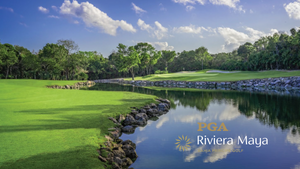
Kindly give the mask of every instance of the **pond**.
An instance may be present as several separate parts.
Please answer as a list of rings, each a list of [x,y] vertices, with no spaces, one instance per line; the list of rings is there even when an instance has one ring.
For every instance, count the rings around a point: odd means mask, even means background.
[[[129,91],[154,95],[171,100],[171,110],[166,114],[161,116],[155,121],[149,120],[145,127],[138,127],[133,134],[123,134],[120,138],[124,140],[128,139],[134,141],[137,145],[136,151],[139,157],[130,167],[138,169],[195,168],[225,169],[223,168],[238,169],[242,168],[245,169],[300,169],[300,97],[263,94],[246,92],[226,91],[211,91],[192,89],[143,88],[139,87],[125,86],[114,84],[100,84],[90,88],[92,90],[125,91]],[[208,125],[199,132],[199,122],[203,126]],[[218,131],[210,131],[219,128],[222,123],[225,126]],[[231,137],[233,142],[227,142]],[[223,144],[223,138],[227,139]],[[263,138],[265,140],[264,145],[262,142]],[[224,131],[224,127],[229,131]],[[208,126],[212,122],[217,124],[212,124]],[[253,138],[253,142],[249,141]],[[208,143],[213,140],[211,144]]]

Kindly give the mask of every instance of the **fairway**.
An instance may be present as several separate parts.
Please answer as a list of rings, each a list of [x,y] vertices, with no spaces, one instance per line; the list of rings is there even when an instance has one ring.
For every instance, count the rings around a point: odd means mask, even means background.
[[[203,71],[191,72],[178,73],[160,74],[154,74],[142,77],[136,77],[135,80],[139,80],[158,81],[166,80],[183,81],[237,81],[241,80],[258,79],[268,78],[279,77],[300,76],[300,71],[243,71],[231,73],[207,73],[205,72],[209,70],[201,70]],[[124,80],[131,80],[131,78],[127,78]]]
[[[85,168],[89,169],[94,168],[102,168],[101,162],[98,160],[97,149],[100,143],[104,141],[104,136],[109,128],[114,125],[107,117],[129,112],[132,106],[138,107],[153,101],[154,96],[125,92],[116,92],[77,90],[47,89],[45,85],[58,85],[73,84],[77,81],[57,81],[35,80],[0,80],[0,165],[0,169],[42,169],[65,168],[80,169]]]

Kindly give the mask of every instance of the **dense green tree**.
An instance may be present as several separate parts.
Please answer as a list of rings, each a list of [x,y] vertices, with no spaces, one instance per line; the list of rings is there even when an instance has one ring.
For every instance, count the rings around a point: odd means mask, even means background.
[[[209,54],[207,48],[203,47],[199,47],[199,48],[195,50],[196,55],[195,55],[197,60],[201,61],[202,63],[202,71],[203,69],[203,63],[204,61],[208,61],[212,59],[211,55]]]
[[[6,78],[7,80],[8,76],[9,71],[13,71],[11,69],[14,64],[18,62],[18,57],[17,59],[16,52],[14,46],[13,46],[10,44],[0,44],[0,54],[1,62],[0,62],[3,67],[5,67],[6,71],[5,79]]]
[[[134,80],[134,67],[137,67],[141,62],[141,56],[139,52],[132,46],[128,47],[122,44],[119,44],[118,49],[118,54],[120,57],[117,64],[118,70],[120,72],[130,72],[132,77],[132,80]]]
[[[140,65],[139,65],[142,70],[143,74],[145,74],[144,71],[145,70],[146,70],[146,74],[149,74],[151,70],[151,67],[157,63],[157,61],[161,56],[161,52],[159,51],[155,51],[155,49],[151,44],[147,43],[143,43],[141,42],[134,46],[135,50],[140,53],[140,61],[141,61]]]
[[[163,50],[162,52],[162,56],[161,58],[164,63],[165,63],[165,70],[168,71],[168,63],[172,62],[176,55],[176,52],[175,51],[171,51]]]
[[[41,76],[45,79],[51,79],[49,78],[56,79],[57,76],[59,76],[66,66],[66,56],[68,55],[68,51],[64,46],[56,44],[51,44],[47,43],[43,48],[39,53],[41,66],[43,71]]]
[[[64,58],[64,62],[63,65],[67,80],[71,78],[69,77],[72,76],[74,77],[75,73],[74,72],[74,67],[76,67],[77,66],[73,64],[79,63],[77,62],[80,61],[75,59],[77,57],[79,59],[79,55],[77,54],[73,54],[77,52],[79,48],[77,44],[72,40],[59,40],[58,39],[57,44],[64,47],[67,51],[67,53]]]

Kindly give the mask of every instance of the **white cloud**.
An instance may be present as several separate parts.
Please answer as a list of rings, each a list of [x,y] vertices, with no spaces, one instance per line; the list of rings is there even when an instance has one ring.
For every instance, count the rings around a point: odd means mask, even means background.
[[[137,6],[133,3],[132,4],[133,8],[132,8],[135,12],[135,13],[139,14],[141,13],[145,13],[148,11],[146,11],[141,8]]]
[[[137,23],[141,30],[145,30],[149,32],[154,29],[150,26],[150,25],[145,23],[143,20],[139,19]]]
[[[254,13],[252,9],[251,8],[249,12],[252,13],[250,14]]]
[[[241,1],[239,0],[210,0],[208,1],[214,5],[224,5],[234,9],[245,13],[246,11],[241,7],[243,6],[237,4]],[[198,3],[202,5],[204,5],[206,1],[207,0],[173,0],[173,2],[178,3],[180,3],[184,5],[190,4],[194,4]],[[187,5],[186,10],[189,11],[195,8],[192,6],[187,7]]]
[[[232,8],[237,8],[237,2],[238,4],[239,0],[209,0],[212,4],[217,5],[223,5],[228,6]]]
[[[15,11],[11,8],[5,7],[0,6],[0,9],[7,10],[13,13]]]
[[[224,5],[237,10],[245,13],[245,10],[241,7],[243,6],[239,6],[236,4],[240,2],[240,0],[209,0],[212,4],[217,5]]]
[[[70,15],[74,16],[78,18],[81,18],[88,27],[96,27],[103,31],[105,33],[115,36],[118,28],[120,27],[122,30],[130,32],[136,32],[136,28],[135,30],[132,25],[123,20],[119,21],[120,20],[114,20],[107,15],[107,14],[103,12],[92,4],[88,2],[83,2],[79,4],[76,0],[74,0],[71,4],[70,0],[65,0],[61,7],[60,8],[60,13],[63,14]]]
[[[79,24],[79,21],[76,20],[72,23],[76,24]]]
[[[284,6],[284,7],[290,18],[297,19],[295,20],[300,20],[300,0],[293,2],[286,5],[285,3]]]
[[[59,16],[51,15],[47,16],[50,18],[60,19],[59,18]]]
[[[52,9],[56,11],[58,11],[58,8],[55,6],[51,6]]]
[[[193,10],[194,9],[196,8],[193,6],[188,5],[187,7],[186,5],[186,10],[189,11]]]
[[[261,37],[267,35],[265,33],[254,29],[249,27],[246,27],[245,30],[249,32],[251,39],[254,39],[251,41],[254,41],[260,38]]]
[[[196,26],[191,24],[191,25],[188,26],[174,27],[173,30],[174,33],[181,33],[196,34],[200,34],[199,38],[204,38],[203,34],[202,36],[201,34],[205,31],[205,32],[209,32],[208,36],[212,36],[217,35],[216,29],[212,29],[211,27],[204,28],[206,27],[196,27]]]
[[[168,31],[168,28],[163,27],[158,21],[155,21],[155,24],[157,28],[154,32],[154,36],[159,40],[163,38],[169,36],[167,35]]]
[[[151,33],[153,37],[155,37],[159,40],[165,37],[168,37],[168,28],[163,27],[158,21],[155,21],[156,28],[152,27],[148,24],[146,24],[143,20],[139,19],[137,23],[141,30],[145,30],[150,33]]]
[[[271,35],[276,32],[279,32],[275,29],[271,29],[270,33],[268,34],[265,33],[257,30],[255,30],[252,28],[246,27],[245,30],[249,32],[248,34],[241,32],[239,32],[231,28],[225,27],[220,27],[218,28],[218,32],[225,40],[226,44],[222,46],[223,50],[225,50],[230,51],[237,48],[242,44],[247,43],[245,42],[250,42],[252,43],[260,38],[260,37],[265,36]]]
[[[177,33],[187,33],[198,34],[202,32],[202,30],[208,30],[203,27],[195,27],[195,25],[191,25],[189,26],[182,26],[178,28],[174,27],[176,28],[173,28],[173,31]]]
[[[173,2],[178,3],[180,3],[186,5],[190,3],[190,4],[194,4],[198,3],[204,5],[206,0],[173,0]]]
[[[158,50],[168,50],[172,51],[174,48],[174,46],[170,46],[169,47],[168,42],[146,42],[148,43],[155,47],[157,51]]]
[[[49,10],[41,6],[40,7],[39,5],[38,10],[44,13],[48,13],[49,11]]]

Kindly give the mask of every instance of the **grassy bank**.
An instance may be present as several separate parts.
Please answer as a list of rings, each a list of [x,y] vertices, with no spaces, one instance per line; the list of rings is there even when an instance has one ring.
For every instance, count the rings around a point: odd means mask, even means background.
[[[160,74],[150,75],[142,77],[136,77],[135,80],[139,80],[158,81],[166,80],[185,81],[235,81],[253,79],[259,79],[277,77],[279,77],[300,76],[300,71],[261,71],[263,72],[257,71],[242,71],[235,73],[206,73],[207,69],[202,71],[194,72],[178,73]],[[127,78],[124,80],[131,80],[131,78]]]
[[[0,80],[0,165],[0,169],[42,169],[65,168],[80,169],[85,168],[89,169],[94,168],[101,168],[101,162],[98,160],[96,151],[99,146],[99,143],[104,141],[104,136],[109,128],[115,125],[106,118],[121,113],[128,113],[131,106],[142,106],[149,102],[153,101],[154,96],[125,92],[116,92],[73,90],[49,89],[44,86],[49,85],[57,85],[74,84],[76,81],[52,81],[30,80]]]

